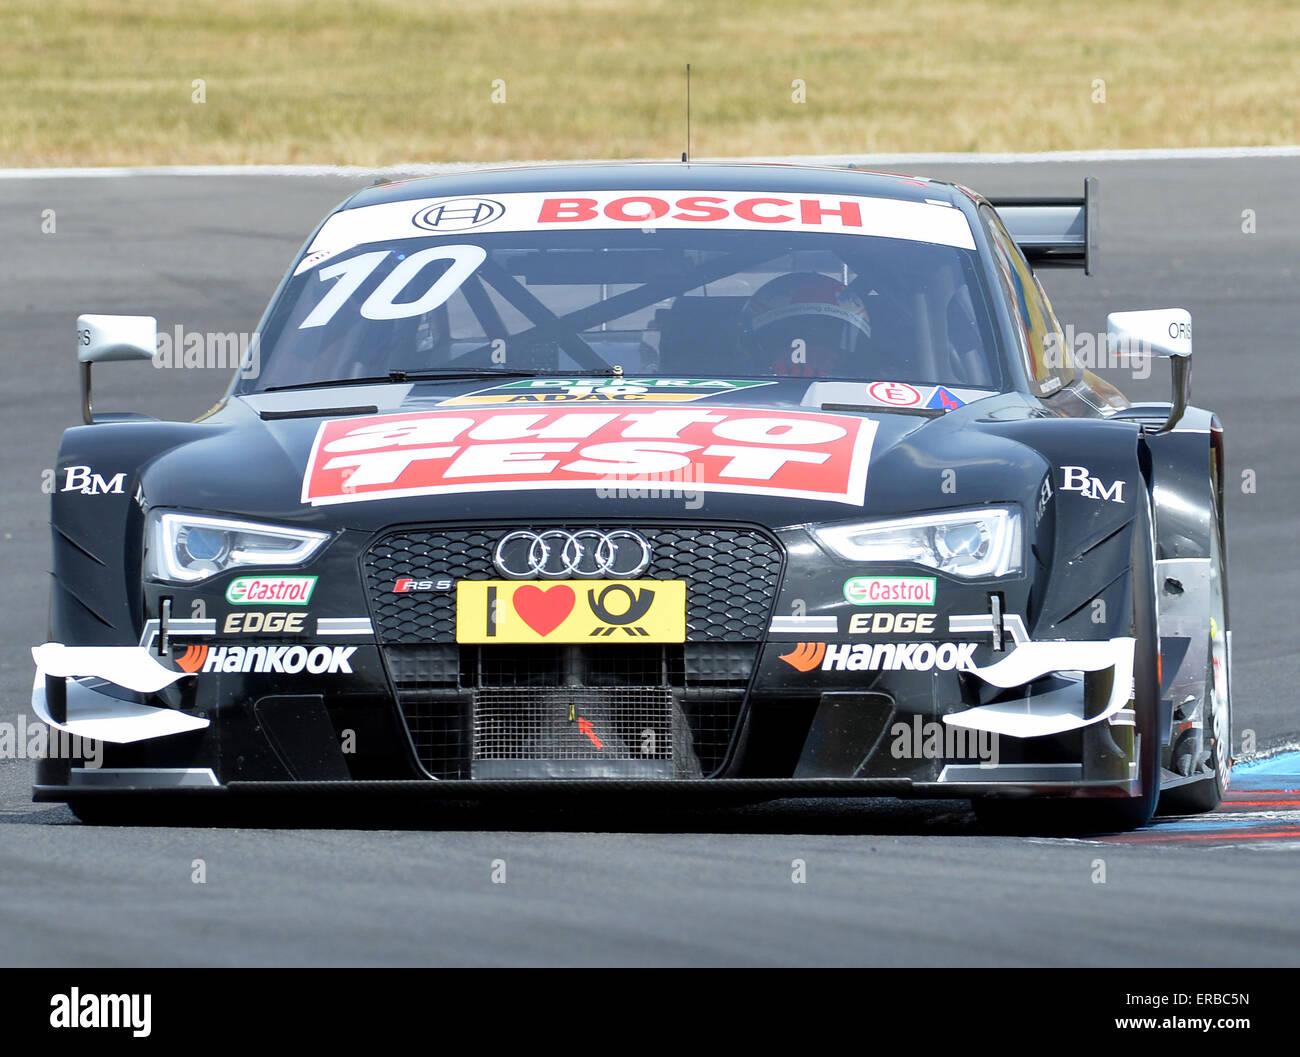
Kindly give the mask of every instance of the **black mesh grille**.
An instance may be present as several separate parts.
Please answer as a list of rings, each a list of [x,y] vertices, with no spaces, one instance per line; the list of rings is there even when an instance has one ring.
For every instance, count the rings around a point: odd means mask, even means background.
[[[431,774],[441,779],[469,778],[469,720],[471,713],[470,694],[461,689],[459,648],[453,645],[388,647],[385,652],[398,702],[420,764]]]
[[[634,527],[651,544],[652,562],[641,578],[687,581],[687,641],[758,641],[766,631],[780,579],[783,555],[778,544],[765,533],[750,528],[700,526],[647,528]],[[365,555],[364,572],[375,630],[383,644],[455,642],[454,581],[461,579],[500,579],[492,563],[493,550],[512,525],[486,529],[407,529],[388,534],[372,545]],[[446,590],[394,593],[394,583],[403,578],[448,582]],[[530,526],[535,532],[554,527],[570,531],[592,527],[606,531],[625,526],[588,524]]]
[[[754,644],[687,644],[683,646],[624,645],[559,647],[545,646],[488,647],[439,645],[387,647],[386,651],[400,706],[421,766],[440,779],[471,778],[477,732],[484,731],[481,710],[492,710],[498,736],[514,738],[516,746],[532,745],[534,754],[559,743],[543,732],[565,728],[572,746],[596,748],[577,726],[578,717],[588,718],[602,743],[601,730],[615,730],[631,746],[629,730],[637,735],[634,751],[618,757],[618,738],[610,739],[611,751],[600,759],[674,759],[677,777],[709,777],[723,765],[738,722],[759,647]],[[652,704],[663,711],[653,720],[641,712]],[[517,710],[513,726],[501,713],[506,707]],[[577,759],[567,751],[550,759]],[[652,740],[643,737],[646,728],[655,732]]]
[[[635,527],[652,546],[652,561],[642,578],[686,580],[689,624],[685,645],[463,646],[455,645],[455,580],[499,578],[490,558],[494,547],[512,526],[483,529],[405,529],[384,535],[366,553],[364,569],[374,622],[419,763],[441,780],[522,772],[574,776],[576,767],[626,761],[645,777],[707,777],[721,769],[736,729],[779,585],[784,555],[776,541],[759,530],[733,526]],[[395,593],[391,588],[402,577],[448,583],[434,591]],[[494,771],[504,760],[509,767],[542,760],[542,772]],[[608,531],[621,525],[532,525],[533,530],[596,528]],[[600,750],[576,721],[587,718]]]
[[[485,760],[640,760],[669,762],[673,760],[673,695],[670,688],[634,685],[614,688],[484,688],[474,692],[473,756],[475,763]]]

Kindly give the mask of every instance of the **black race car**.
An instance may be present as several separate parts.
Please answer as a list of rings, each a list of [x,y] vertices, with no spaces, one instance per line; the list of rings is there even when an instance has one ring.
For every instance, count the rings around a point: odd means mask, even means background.
[[[1112,315],[1109,336],[1131,356],[1169,356],[1175,385],[1171,403],[1135,405],[1074,360],[1034,268],[1091,265],[1095,244],[1095,186],[1078,199],[990,201],[959,185],[859,170],[750,165],[648,164],[510,168],[376,185],[352,196],[317,228],[280,284],[224,402],[191,424],[91,412],[91,364],[156,354],[151,317],[81,316],[78,332],[86,423],[64,433],[52,503],[51,641],[35,649],[34,711],[72,747],[41,762],[34,794],[99,819],[146,799],[305,792],[407,792],[462,800],[536,794],[675,794],[749,801],[792,796],[968,796],[993,821],[1120,829],[1146,824],[1157,807],[1204,811],[1220,802],[1230,771],[1229,643],[1223,514],[1223,429],[1214,414],[1187,405],[1192,323],[1181,309]]]

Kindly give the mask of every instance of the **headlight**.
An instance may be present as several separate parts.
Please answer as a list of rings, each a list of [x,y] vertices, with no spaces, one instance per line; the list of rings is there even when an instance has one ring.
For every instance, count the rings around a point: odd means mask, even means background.
[[[878,522],[824,525],[812,529],[817,539],[843,558],[858,562],[915,563],[959,578],[970,579],[1004,575],[1021,571],[1022,565],[1021,513],[1016,509],[991,507],[978,510],[967,510]]]
[[[173,512],[152,511],[148,521],[145,575],[153,580],[194,583],[242,566],[293,566],[306,562],[330,536],[326,533]]]

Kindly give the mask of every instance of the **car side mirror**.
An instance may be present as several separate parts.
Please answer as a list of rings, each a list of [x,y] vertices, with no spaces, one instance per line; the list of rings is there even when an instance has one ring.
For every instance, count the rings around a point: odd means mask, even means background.
[[[1107,318],[1107,342],[1110,355],[1126,354],[1130,357],[1160,356],[1170,359],[1172,376],[1172,397],[1169,417],[1157,432],[1170,433],[1181,419],[1190,401],[1190,381],[1192,346],[1192,323],[1190,313],[1180,308],[1110,313]]]
[[[157,326],[155,317],[83,314],[77,318],[77,350],[81,371],[82,416],[86,425],[94,422],[91,400],[91,367],[92,363],[144,359],[153,360],[157,350]]]

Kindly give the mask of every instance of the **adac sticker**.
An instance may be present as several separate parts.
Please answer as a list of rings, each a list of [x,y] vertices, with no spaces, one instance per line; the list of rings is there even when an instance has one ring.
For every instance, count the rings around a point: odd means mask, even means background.
[[[925,406],[930,409],[941,409],[945,412],[955,410],[965,405],[966,403],[944,386],[937,386]]]
[[[653,378],[538,378],[515,381],[442,400],[438,406],[470,406],[513,403],[518,404],[592,402],[641,402],[670,403],[691,402],[742,390],[770,385],[774,382],[744,380]]]
[[[599,488],[611,484],[651,487],[667,479],[690,480],[692,490],[805,498],[860,506],[864,501],[869,459],[877,422],[857,416],[719,406],[630,409],[607,405],[525,410],[467,408],[329,420],[320,424],[305,471],[301,501],[315,506],[408,496],[507,491]]]

